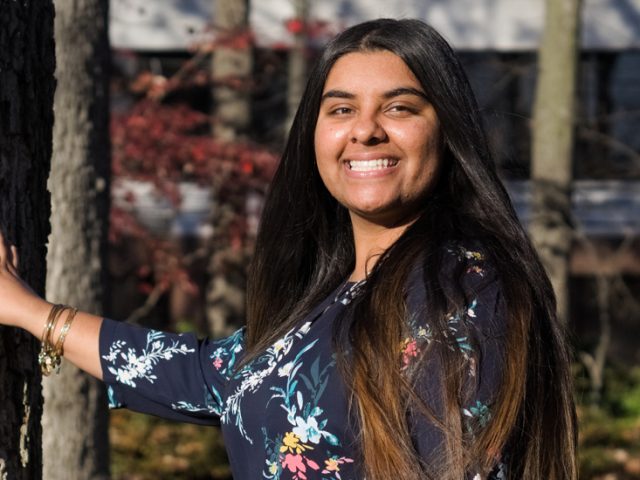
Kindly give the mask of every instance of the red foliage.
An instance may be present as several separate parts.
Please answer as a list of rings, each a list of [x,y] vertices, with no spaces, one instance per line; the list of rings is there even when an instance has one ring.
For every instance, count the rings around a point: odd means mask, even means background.
[[[305,24],[303,20],[299,18],[291,18],[285,22],[286,29],[290,32],[294,34],[298,34],[302,33],[305,29]]]
[[[328,21],[315,19],[302,19],[298,17],[294,17],[285,21],[285,29],[294,35],[304,35],[307,39],[323,43],[337,34],[336,25],[332,25]],[[280,49],[281,45],[276,45],[272,48]]]
[[[272,176],[276,163],[275,155],[259,147],[246,142],[226,143],[214,140],[211,135],[210,117],[185,105],[164,105],[150,99],[143,99],[136,104],[131,111],[123,115],[113,115],[111,129],[113,148],[113,174],[115,178],[128,178],[151,181],[160,189],[171,196],[170,187],[179,181],[193,181],[203,184],[214,184],[222,177],[233,180],[239,189],[263,189]]]
[[[147,97],[137,102],[129,112],[112,116],[111,130],[113,154],[112,165],[114,184],[125,179],[147,181],[155,185],[156,190],[176,208],[180,205],[179,182],[189,181],[212,186],[217,205],[225,205],[214,217],[214,236],[206,254],[227,259],[225,251],[246,252],[252,249],[254,238],[247,226],[246,197],[251,192],[264,192],[274,172],[277,161],[275,154],[248,142],[226,143],[214,140],[211,133],[211,117],[184,105],[167,105]],[[143,241],[153,253],[150,258],[152,265],[145,265],[138,269],[139,291],[149,294],[154,290],[166,291],[173,283],[191,295],[197,294],[198,288],[188,275],[189,268],[194,261],[202,262],[203,258],[183,255],[177,245],[155,235],[142,226],[132,213],[138,200],[132,192],[126,192],[123,201],[132,208],[118,207],[115,201],[111,214],[110,240],[114,243],[133,237]]]
[[[205,86],[211,88],[221,85],[241,90],[254,88],[253,80],[244,78],[213,78],[204,64],[216,48],[244,49],[251,48],[255,40],[251,30],[220,31],[212,29],[212,34],[206,42],[194,46],[194,53],[171,78],[143,71],[129,86],[131,93],[140,98],[127,113],[113,113],[111,125],[114,185],[125,179],[150,182],[165,200],[178,209],[181,203],[179,182],[188,181],[212,187],[217,207],[212,216],[213,236],[204,254],[184,256],[177,245],[153,234],[138,221],[135,215],[136,204],[143,200],[129,191],[112,207],[110,241],[115,244],[132,237],[142,241],[148,249],[149,257],[138,270],[139,289],[149,294],[164,290],[174,284],[193,295],[199,290],[188,274],[190,265],[210,258],[217,271],[233,270],[250,256],[255,238],[256,212],[252,212],[251,223],[247,215],[248,195],[264,193],[275,170],[277,159],[273,153],[249,142],[225,143],[213,139],[211,132],[215,119],[185,104],[163,103],[172,93]],[[287,31],[318,43],[333,35],[328,22],[291,18],[286,24]]]

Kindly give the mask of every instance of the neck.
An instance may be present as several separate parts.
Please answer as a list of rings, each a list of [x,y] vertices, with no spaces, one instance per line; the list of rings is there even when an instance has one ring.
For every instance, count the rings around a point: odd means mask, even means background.
[[[395,227],[390,227],[369,222],[355,215],[351,215],[355,252],[355,267],[350,277],[350,281],[358,281],[366,278],[367,273],[371,271],[381,256],[402,234],[409,225],[405,224]]]

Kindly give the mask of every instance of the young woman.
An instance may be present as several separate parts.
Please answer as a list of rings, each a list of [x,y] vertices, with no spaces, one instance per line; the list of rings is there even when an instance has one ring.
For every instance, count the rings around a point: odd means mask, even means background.
[[[576,479],[575,453],[576,431],[567,346],[556,318],[553,293],[543,269],[512,208],[492,162],[475,101],[464,72],[451,48],[432,28],[417,20],[379,20],[354,26],[331,41],[312,73],[266,203],[250,275],[247,326],[227,339],[213,341],[146,330],[79,312],[64,339],[64,357],[108,384],[111,406],[126,407],[179,420],[222,425],[234,478],[451,479]],[[0,323],[19,326],[39,336],[53,306],[35,296],[17,277],[14,253],[0,241]],[[65,321],[49,322],[51,333],[44,346],[58,343]],[[51,345],[43,357],[56,357]]]

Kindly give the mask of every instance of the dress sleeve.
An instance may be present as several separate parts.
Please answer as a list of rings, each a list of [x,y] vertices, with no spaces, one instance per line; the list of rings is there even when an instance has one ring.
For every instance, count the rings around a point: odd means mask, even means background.
[[[464,305],[461,310],[448,314],[444,334],[436,337],[428,325],[424,325],[424,310],[429,308],[423,288],[417,287],[409,291],[407,301],[410,312],[419,312],[410,319],[412,337],[404,343],[403,358],[405,367],[411,368],[411,362],[418,359],[420,351],[433,341],[438,343],[428,346],[436,350],[423,362],[415,364],[421,369],[414,374],[418,392],[437,415],[444,410],[442,391],[444,381],[442,359],[436,353],[438,348],[445,348],[458,357],[464,368],[464,384],[460,415],[464,434],[473,435],[485,426],[491,417],[491,407],[501,383],[507,319],[500,281],[495,271],[478,249],[470,250],[461,247],[455,247],[447,251],[450,260],[446,274],[450,278],[444,282],[451,282],[453,274],[462,292]],[[411,419],[414,443],[419,454],[428,463],[436,461],[443,444],[443,434],[433,423],[419,414]],[[479,480],[504,478],[503,464],[497,461],[495,470],[488,477],[471,472],[467,475],[467,479]]]
[[[110,408],[125,408],[170,419],[199,424],[217,425],[223,410],[225,386],[243,350],[244,329],[240,329],[229,337],[219,340],[199,340],[192,334],[170,334],[104,318],[100,333],[100,357],[104,381],[107,385]]]

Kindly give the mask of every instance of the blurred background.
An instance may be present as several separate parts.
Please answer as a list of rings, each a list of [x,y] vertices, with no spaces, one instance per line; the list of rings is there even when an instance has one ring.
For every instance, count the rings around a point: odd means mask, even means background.
[[[319,3],[308,0],[111,0],[109,8],[111,201],[106,269],[111,285],[105,308],[109,316],[157,328],[225,336],[243,324],[244,288],[264,193],[275,167],[310,68],[326,41],[349,25],[377,17],[420,18],[437,28],[459,53],[480,104],[497,165],[522,220],[531,230],[557,288],[562,318],[569,325],[575,349],[575,373],[580,421],[581,479],[640,479],[640,142],[640,0],[555,1],[575,7],[551,13],[543,0],[327,0]],[[221,437],[216,429],[176,424],[119,410],[110,414],[111,470],[113,479],[230,479]],[[549,153],[557,140],[544,131],[553,121],[553,109],[565,105],[569,112],[559,123],[567,134],[566,146]],[[568,44],[569,57],[546,65],[555,75],[542,90],[542,59],[549,61]],[[70,2],[56,1],[56,22],[63,21]],[[56,123],[64,110],[56,108]],[[539,189],[548,183],[551,193]]]

